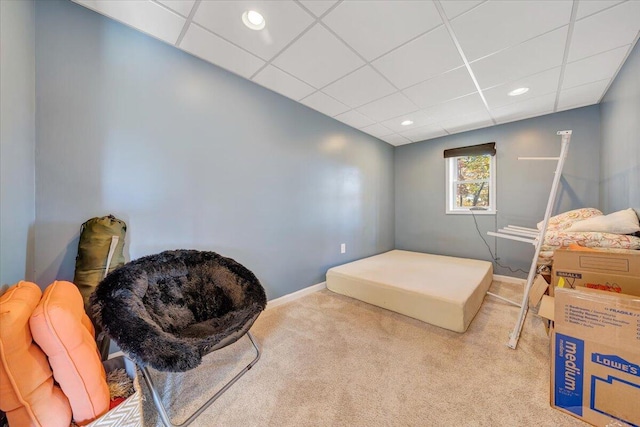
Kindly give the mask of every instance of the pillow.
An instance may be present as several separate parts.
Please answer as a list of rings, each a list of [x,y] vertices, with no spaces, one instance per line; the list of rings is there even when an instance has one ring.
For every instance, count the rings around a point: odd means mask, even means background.
[[[634,210],[639,219],[640,222],[640,208],[634,208]],[[638,237],[640,237],[640,231],[639,231],[634,234],[634,235]]]
[[[616,234],[631,234],[640,231],[640,225],[638,217],[633,209],[629,209],[618,211],[605,216],[599,216],[574,223],[564,231],[573,232],[579,231],[582,232],[602,232]]]
[[[45,355],[39,347],[33,343],[29,325],[29,318],[39,301],[42,293],[39,287],[33,283],[22,281],[7,290],[0,298],[0,409],[6,412],[10,426],[44,426],[69,427],[71,420],[71,410],[68,400],[60,388],[54,385],[51,369]]]
[[[585,220],[589,218],[604,215],[600,210],[593,208],[581,208],[579,209],[573,210],[559,214],[550,218],[548,225],[548,230],[565,230],[570,227],[573,223]],[[543,221],[542,221],[537,224],[537,229],[542,230]]]
[[[109,408],[110,398],[105,371],[94,338],[94,331],[90,321],[84,310],[83,299],[77,287],[70,282],[55,281],[45,291],[43,297],[31,316],[30,323],[34,340],[48,356],[55,378],[68,398],[72,410],[74,421],[81,426],[90,422],[107,412]]]

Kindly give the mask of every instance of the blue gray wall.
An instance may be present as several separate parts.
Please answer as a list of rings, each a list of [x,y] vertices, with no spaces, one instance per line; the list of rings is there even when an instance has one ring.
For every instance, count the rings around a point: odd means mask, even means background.
[[[600,108],[596,105],[426,141],[397,147],[395,153],[396,248],[486,260],[491,258],[475,227],[473,217],[469,215],[445,215],[445,161],[442,154],[444,149],[496,141],[497,152],[497,215],[476,215],[480,231],[502,264],[528,271],[534,251],[533,245],[489,237],[485,233],[510,224],[531,227],[543,218],[556,165],[554,161],[518,161],[518,156],[557,156],[560,151],[560,139],[555,132],[559,130],[573,129],[573,134],[554,213],[582,207],[598,207],[599,162],[600,148]],[[497,267],[496,274],[515,275],[508,270]]]
[[[34,162],[35,142],[35,32],[34,1],[0,1],[0,181],[0,284],[12,284],[23,279],[33,279],[33,226],[35,219],[35,166]]]
[[[600,104],[601,112],[602,141],[601,150],[601,171],[600,194],[602,209],[607,213],[631,207],[640,208],[640,44],[637,44],[633,50]]]
[[[36,5],[37,117],[36,191],[37,223],[36,273],[39,284],[73,277],[79,225],[87,219],[111,213],[128,222],[128,256],[132,259],[167,249],[192,248],[217,251],[246,265],[261,279],[271,299],[323,281],[327,267],[394,248],[393,147],[261,87],[70,2],[48,1]],[[340,243],[347,243],[347,254],[340,255]]]
[[[2,102],[1,167],[2,177],[0,281],[9,283],[34,276],[43,288],[52,280],[72,278],[79,225],[90,217],[113,213],[129,222],[127,253],[129,259],[171,248],[186,247],[215,250],[237,259],[258,273],[271,299],[321,281],[327,267],[390,249],[399,248],[477,258],[490,259],[471,217],[444,215],[444,149],[490,141],[498,143],[498,216],[477,216],[480,230],[505,265],[527,269],[534,249],[523,244],[487,238],[486,231],[509,224],[532,226],[543,216],[554,164],[516,161],[517,156],[554,156],[560,148],[556,130],[571,128],[574,134],[556,212],[591,205],[610,211],[639,205],[639,92],[640,56],[637,46],[600,106],[589,107],[405,146],[396,149],[227,72],[69,2],[38,2],[34,10],[33,2],[2,2],[2,65]],[[339,244],[347,243],[347,254],[339,255]],[[37,237],[34,262],[34,227]],[[498,267],[497,273],[512,274]]]

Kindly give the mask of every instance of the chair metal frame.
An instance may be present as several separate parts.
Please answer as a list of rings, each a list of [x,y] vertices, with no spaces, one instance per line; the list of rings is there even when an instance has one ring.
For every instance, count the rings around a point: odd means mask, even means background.
[[[256,352],[256,357],[245,367],[239,372],[197,410],[184,421],[180,424],[176,424],[172,423],[162,402],[162,398],[158,392],[153,382],[149,369],[145,366],[140,366],[143,377],[151,393],[158,413],[162,421],[166,427],[184,427],[190,424],[209,407],[225,392],[239,379],[257,363],[261,356],[261,351],[259,347],[251,333],[247,330],[246,334],[251,342]]]

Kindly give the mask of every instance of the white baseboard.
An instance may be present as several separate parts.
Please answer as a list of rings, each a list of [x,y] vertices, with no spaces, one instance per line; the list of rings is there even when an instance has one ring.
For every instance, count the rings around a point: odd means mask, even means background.
[[[268,300],[266,310],[268,310],[292,301],[300,298],[304,296],[321,290],[326,288],[326,282],[322,282],[308,287],[272,300]]]
[[[494,274],[493,276],[493,280],[505,283],[510,283],[522,285],[524,286],[526,283],[526,279],[519,278],[508,276],[502,275],[498,275]]]

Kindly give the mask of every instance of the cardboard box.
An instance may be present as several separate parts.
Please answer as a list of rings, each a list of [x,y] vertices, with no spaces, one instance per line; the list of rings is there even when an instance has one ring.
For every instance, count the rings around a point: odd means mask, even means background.
[[[584,288],[573,290],[556,288],[554,316],[555,322],[552,338],[551,377],[551,406],[596,426],[640,426],[640,297],[631,296]]]
[[[554,297],[547,295],[543,295],[540,304],[538,311],[538,315],[543,318],[543,324],[545,328],[547,335],[550,335],[553,326],[554,314]]]
[[[542,275],[537,275],[533,283],[529,293],[529,307],[536,307],[543,297],[543,295],[547,292],[549,285]]]
[[[547,295],[543,295],[541,303],[538,311],[538,315],[550,321],[554,321],[555,302],[553,297]]]
[[[559,249],[555,251],[552,274],[552,294],[558,288],[568,287],[574,289],[580,287],[584,287],[631,295],[640,296],[640,250],[603,250],[595,249],[577,250]]]

